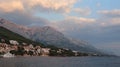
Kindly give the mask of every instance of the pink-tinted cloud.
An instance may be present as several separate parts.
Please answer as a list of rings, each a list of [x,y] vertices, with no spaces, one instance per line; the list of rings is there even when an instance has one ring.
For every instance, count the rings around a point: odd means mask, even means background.
[[[42,11],[49,10],[57,12],[63,12],[67,13],[70,12],[73,6],[78,0],[3,0],[5,1],[1,0],[0,1],[0,9],[6,12],[9,12],[17,10],[23,10],[27,11],[28,10],[33,10],[31,9],[35,8],[42,10],[40,9],[44,10]]]
[[[9,12],[10,12],[17,10],[21,10],[19,11],[24,10],[24,7],[22,3],[18,0],[14,0],[10,1],[8,0],[7,2],[5,1],[0,1],[0,11]]]
[[[109,16],[112,17],[120,17],[120,9],[114,9],[112,10],[106,10],[98,11],[98,13],[109,17]]]
[[[73,11],[78,14],[81,15],[86,16],[91,14],[91,9],[89,8],[74,8]]]
[[[53,27],[54,27],[63,32],[70,31],[77,30],[90,25],[94,24],[96,21],[96,19],[92,18],[76,17],[74,16],[68,16],[63,20],[55,22],[48,24]]]

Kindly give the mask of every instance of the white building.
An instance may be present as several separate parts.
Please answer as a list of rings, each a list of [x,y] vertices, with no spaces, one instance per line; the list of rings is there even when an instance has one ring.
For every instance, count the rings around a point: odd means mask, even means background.
[[[71,51],[76,54],[75,55],[76,57],[78,55],[78,51]]]
[[[29,48],[33,48],[35,47],[31,44],[30,43]]]
[[[17,41],[13,40],[9,40],[10,44],[16,45],[20,45],[19,44]]]
[[[23,42],[22,44],[23,44],[24,46],[28,44]]]
[[[42,56],[48,56],[49,54],[49,52],[50,48],[42,48]]]

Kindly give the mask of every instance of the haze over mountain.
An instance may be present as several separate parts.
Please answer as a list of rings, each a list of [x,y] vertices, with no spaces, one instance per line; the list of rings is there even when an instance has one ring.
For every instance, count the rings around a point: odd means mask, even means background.
[[[63,34],[55,29],[49,26],[39,27],[28,27],[16,24],[4,19],[0,18],[0,26],[4,27],[10,30],[23,36],[29,39],[39,42],[41,42],[47,45],[54,45],[58,47],[64,48],[68,48],[74,50],[85,52],[91,52],[98,53],[99,51],[97,49],[90,45],[86,42],[85,42],[78,40],[73,39],[69,37],[67,37]]]

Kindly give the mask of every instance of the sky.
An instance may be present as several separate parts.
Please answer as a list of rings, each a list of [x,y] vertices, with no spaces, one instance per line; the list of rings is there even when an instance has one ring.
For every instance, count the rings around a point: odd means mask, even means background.
[[[104,50],[109,52],[113,52],[118,55],[120,55],[120,15],[120,0],[0,0],[0,17],[11,21],[15,23],[31,27],[32,26],[50,26],[55,28],[66,35],[66,36],[78,39],[87,41],[88,42],[92,45],[99,49]]]

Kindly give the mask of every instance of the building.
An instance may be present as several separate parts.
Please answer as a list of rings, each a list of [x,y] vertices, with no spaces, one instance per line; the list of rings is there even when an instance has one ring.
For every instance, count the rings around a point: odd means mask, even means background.
[[[50,52],[49,53],[50,48],[42,48],[41,52],[42,50],[41,54],[42,52],[42,56],[48,56]]]
[[[13,40],[9,40],[10,44],[16,45],[20,45],[19,44],[17,41]]]

